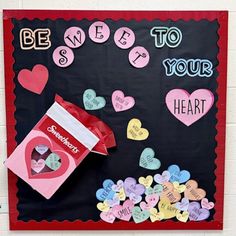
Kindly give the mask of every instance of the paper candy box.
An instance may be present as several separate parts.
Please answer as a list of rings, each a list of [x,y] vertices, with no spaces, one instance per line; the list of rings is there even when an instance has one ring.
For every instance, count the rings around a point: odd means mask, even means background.
[[[5,165],[12,171],[30,185],[43,196],[48,199],[52,196],[74,170],[89,153],[94,148],[95,151],[101,154],[107,155],[106,143],[108,147],[115,145],[113,133],[111,131],[103,122],[94,117],[87,114],[86,112],[70,103],[63,101],[63,99],[57,96],[56,100],[46,113],[35,126],[20,144],[6,161]],[[89,128],[84,125],[80,120],[82,120]],[[99,123],[100,129],[95,126]],[[91,120],[88,122],[88,118]]]

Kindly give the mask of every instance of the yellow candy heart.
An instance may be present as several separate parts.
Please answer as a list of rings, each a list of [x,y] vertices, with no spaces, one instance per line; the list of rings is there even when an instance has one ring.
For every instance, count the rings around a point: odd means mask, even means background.
[[[117,193],[116,194],[117,198],[118,197],[120,201],[124,201],[126,199],[126,195],[124,189],[125,188],[121,188],[121,190]]]
[[[147,129],[143,128],[141,128],[142,124],[140,120],[135,118],[134,118],[129,121],[127,129],[127,138],[129,139],[136,140],[138,141],[147,139],[149,135],[149,131]]]
[[[189,215],[190,214],[186,211],[185,210],[182,214],[180,213],[177,214],[176,217],[179,221],[183,222],[187,222]]]
[[[161,212],[164,214],[164,218],[162,219],[169,219],[174,217],[179,213],[181,212],[176,208],[174,204],[172,205],[169,203],[171,202],[166,199],[162,200],[158,203],[158,208],[160,213]]]
[[[143,185],[147,188],[149,188],[153,182],[153,177],[149,175],[149,177],[148,175],[145,179],[145,177],[141,177],[138,179],[139,183]]]
[[[184,184],[180,185],[179,182],[173,182],[173,185],[176,191],[180,193],[184,192],[186,188],[186,186]]]
[[[160,221],[163,219],[164,219],[164,213],[162,212],[158,212],[156,208],[152,208],[149,210],[150,214],[150,218],[151,222]]]
[[[108,212],[110,208],[106,202],[104,201],[105,202],[101,202],[97,204],[97,208],[101,211],[104,212]]]

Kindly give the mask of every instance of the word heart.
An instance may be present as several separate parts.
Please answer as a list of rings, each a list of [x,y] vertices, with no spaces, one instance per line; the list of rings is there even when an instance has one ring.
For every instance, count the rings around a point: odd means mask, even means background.
[[[214,102],[214,96],[210,90],[204,89],[199,89],[194,91],[191,95],[186,91],[182,89],[173,89],[167,93],[165,101],[168,109],[174,116],[184,124],[187,126],[191,125],[208,113]]]
[[[112,211],[115,217],[122,220],[127,221],[129,221],[132,215],[132,211],[134,207],[134,203],[130,200],[126,200],[123,204],[121,207],[121,205],[117,205],[112,208]]]
[[[96,96],[96,92],[92,89],[88,89],[84,91],[83,98],[84,106],[86,110],[97,110],[102,108],[106,105],[106,101],[103,97],[99,96]]]
[[[161,164],[160,160],[156,158],[155,157],[155,153],[153,149],[151,148],[145,148],[141,154],[140,158],[139,165],[140,166],[146,169],[152,170],[156,170],[160,168]]]
[[[127,96],[125,97],[123,92],[121,90],[117,90],[113,92],[112,97],[112,103],[114,108],[116,112],[119,112],[127,110],[131,108],[135,105],[135,101],[133,97],[129,96]]]
[[[142,124],[140,120],[135,118],[134,118],[129,121],[127,129],[127,138],[133,140],[139,141],[147,139],[149,135],[149,131],[147,129],[143,128],[141,128]]]
[[[18,77],[17,77],[20,84],[26,89],[37,94],[41,94],[48,80],[49,74],[48,70],[44,65],[38,64],[33,67],[32,71],[31,71],[27,69],[23,69],[19,72]]]

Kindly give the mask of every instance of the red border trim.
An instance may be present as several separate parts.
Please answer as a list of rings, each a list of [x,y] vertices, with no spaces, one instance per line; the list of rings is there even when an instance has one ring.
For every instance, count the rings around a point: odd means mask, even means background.
[[[220,27],[218,31],[219,37],[218,44],[219,48],[219,52],[218,56],[219,64],[217,68],[219,74],[218,79],[218,87],[217,91],[219,98],[217,105],[218,111],[217,116],[218,122],[216,126],[217,130],[216,140],[218,144],[216,151],[217,157],[215,162],[217,167],[215,171],[216,179],[215,183],[216,187],[215,200],[216,198],[214,221],[208,222],[191,222],[185,223],[168,221],[151,223],[152,222],[146,222],[139,224],[132,222],[117,222],[110,224],[102,221],[96,222],[90,220],[85,222],[78,220],[71,222],[66,220],[62,222],[54,221],[50,222],[44,221],[39,222],[32,220],[28,222],[19,221],[17,218],[18,214],[17,205],[17,178],[13,173],[9,171],[8,179],[9,185],[9,203],[10,225],[10,230],[103,230],[137,230],[141,229],[145,230],[166,229],[172,230],[179,229],[209,229],[223,229],[223,209],[224,187],[224,170],[225,148],[226,105],[226,89],[227,67],[227,59],[228,11],[165,11],[76,11],[48,10],[44,11],[34,10],[3,10],[4,37],[4,49],[5,69],[6,107],[7,129],[7,146],[8,156],[11,154],[16,146],[15,136],[16,136],[15,126],[16,122],[14,118],[15,106],[14,84],[13,80],[14,76],[13,66],[14,62],[13,54],[14,50],[12,43],[13,39],[12,31],[13,27],[11,20],[13,18],[20,19],[24,18],[31,19],[38,18],[42,20],[46,18],[55,19],[63,17],[66,21],[72,18],[79,20],[85,18],[92,21],[95,17],[101,20],[108,18],[115,20],[123,19],[128,20],[135,19],[139,21],[144,19],[149,20],[157,19],[164,20],[177,20],[182,19],[187,21],[192,19],[197,20],[205,19],[210,20],[218,20]]]

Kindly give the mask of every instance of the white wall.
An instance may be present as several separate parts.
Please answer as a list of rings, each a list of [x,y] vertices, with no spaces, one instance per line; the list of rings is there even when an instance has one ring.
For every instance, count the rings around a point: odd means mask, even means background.
[[[228,75],[227,128],[226,157],[226,169],[225,192],[224,227],[224,231],[174,231],[154,231],[150,232],[138,231],[130,231],[86,232],[53,231],[51,232],[8,232],[8,225],[7,192],[7,184],[6,171],[2,164],[3,160],[6,156],[6,138],[5,115],[5,99],[3,61],[2,22],[0,27],[0,35],[1,39],[0,46],[0,204],[2,207],[0,210],[0,235],[16,235],[20,236],[35,235],[49,235],[70,236],[79,234],[88,236],[91,235],[118,235],[122,234],[124,236],[139,235],[150,236],[154,235],[167,236],[173,235],[184,236],[236,236],[236,4],[235,0],[0,0],[0,9],[1,7],[0,17],[2,21],[2,9],[67,9],[90,10],[94,9],[99,10],[229,10],[229,42],[228,46],[229,50],[228,59]]]

